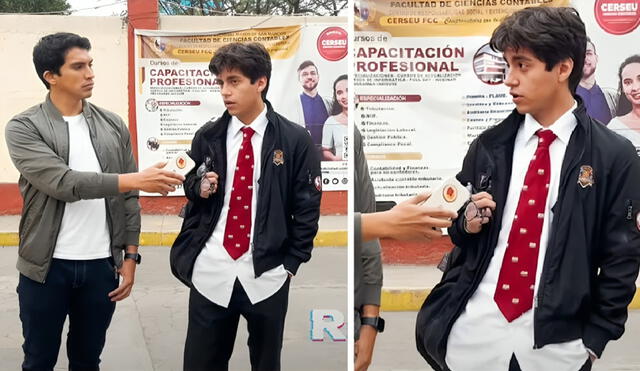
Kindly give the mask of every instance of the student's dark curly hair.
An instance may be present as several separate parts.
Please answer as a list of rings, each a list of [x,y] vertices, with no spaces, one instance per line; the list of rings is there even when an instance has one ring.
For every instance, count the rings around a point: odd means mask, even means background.
[[[569,78],[569,89],[573,94],[582,77],[586,48],[587,38],[584,24],[576,10],[569,7],[529,7],[516,12],[506,18],[494,31],[490,41],[491,48],[496,51],[503,52],[507,49],[528,49],[539,59],[546,64],[546,70],[549,71],[560,62],[568,58],[573,60],[573,69]]]
[[[270,56],[264,45],[257,43],[231,43],[221,47],[216,51],[209,64],[209,69],[214,75],[218,75],[221,71],[233,69],[237,69],[250,80],[252,84],[258,79],[262,77],[267,77],[267,84],[265,88],[262,92],[262,99],[266,99],[272,67]]]

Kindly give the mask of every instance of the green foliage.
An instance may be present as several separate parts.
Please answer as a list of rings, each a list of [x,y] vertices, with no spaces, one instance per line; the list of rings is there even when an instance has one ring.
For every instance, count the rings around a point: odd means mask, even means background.
[[[63,12],[59,14],[67,14],[71,6],[67,2],[67,0],[0,0],[0,13],[26,13]]]
[[[160,13],[171,15],[209,15],[213,16],[218,15],[224,16],[231,15],[302,15],[334,16],[347,7],[347,0],[158,0]]]

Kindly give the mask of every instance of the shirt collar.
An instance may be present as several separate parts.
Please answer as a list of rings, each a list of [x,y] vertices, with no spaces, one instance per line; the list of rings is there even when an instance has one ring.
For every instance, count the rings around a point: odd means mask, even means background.
[[[266,103],[263,110],[254,120],[249,126],[254,130],[257,135],[264,136],[265,129],[268,123],[268,119],[266,118],[267,108]],[[247,126],[243,123],[236,117],[232,115],[230,122],[229,130],[232,136],[238,135],[241,129]]]
[[[550,129],[563,143],[568,144],[573,131],[577,125],[577,120],[573,112],[577,107],[577,102],[574,101],[573,106],[555,121],[552,125],[547,128],[544,128],[531,114],[526,114],[525,117],[523,131],[524,129],[524,138],[527,138],[527,141],[533,137],[538,130],[542,129]]]

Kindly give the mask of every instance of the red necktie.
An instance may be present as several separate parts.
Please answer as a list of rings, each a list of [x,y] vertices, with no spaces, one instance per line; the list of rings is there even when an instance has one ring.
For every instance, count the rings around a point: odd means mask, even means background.
[[[231,257],[235,260],[244,254],[249,248],[251,228],[251,214],[252,204],[254,160],[251,139],[255,131],[249,127],[245,127],[241,129],[243,133],[243,138],[238,155],[233,182],[232,190],[230,198],[223,245]]]
[[[528,168],[511,229],[495,292],[494,299],[505,318],[510,322],[529,310],[532,306],[536,275],[540,239],[542,231],[550,179],[550,162],[549,147],[557,136],[550,130],[540,130],[535,134],[539,137],[537,148]]]

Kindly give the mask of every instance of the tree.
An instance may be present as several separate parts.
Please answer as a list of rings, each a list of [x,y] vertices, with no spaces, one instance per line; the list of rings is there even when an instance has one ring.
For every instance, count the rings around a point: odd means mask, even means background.
[[[334,16],[347,7],[347,0],[159,0],[159,6],[161,14],[176,15],[205,15],[212,16],[221,15],[223,16],[230,15],[312,15],[325,16],[330,15]]]
[[[69,14],[70,4],[68,4],[66,0],[0,0],[0,13],[44,13],[46,12],[64,14]]]

